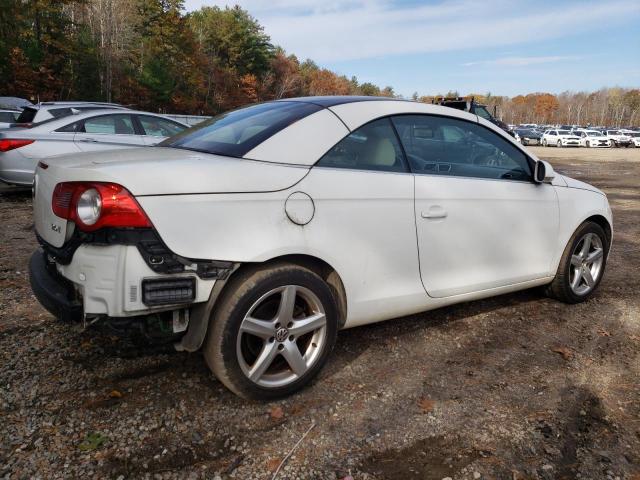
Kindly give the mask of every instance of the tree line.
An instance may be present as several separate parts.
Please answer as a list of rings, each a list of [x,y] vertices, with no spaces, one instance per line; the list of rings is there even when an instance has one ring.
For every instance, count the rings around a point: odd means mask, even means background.
[[[381,88],[370,83],[359,83],[355,77],[349,78],[320,67],[310,60],[300,61],[272,43],[260,24],[246,11],[237,6],[232,8],[205,7],[183,15],[183,0],[2,0],[0,4],[0,60],[0,83],[3,95],[13,95],[41,101],[73,99],[113,101],[143,109],[178,113],[213,114],[252,102],[306,95],[350,94],[394,96],[392,87]]]
[[[604,126],[614,126],[619,127],[640,125],[640,89],[622,88],[603,88],[595,92],[566,92],[556,95],[548,93],[536,93],[525,95],[519,95],[511,98],[503,97],[482,97],[490,106],[497,105],[505,122],[514,124],[529,123]]]
[[[368,82],[360,83],[356,77],[349,78],[321,67],[309,59],[302,61],[273,44],[261,25],[248,12],[237,6],[231,8],[207,7],[185,14],[183,0],[0,0],[0,94],[24,97],[34,101],[74,99],[112,101],[151,111],[211,115],[253,102],[307,95],[347,95],[397,96],[390,85],[383,88]],[[510,123],[559,123],[627,125],[640,123],[640,89],[610,88],[591,93],[537,93],[509,98],[488,94],[475,96],[479,101],[498,108],[503,119]],[[416,95],[412,99],[428,102],[434,97]]]

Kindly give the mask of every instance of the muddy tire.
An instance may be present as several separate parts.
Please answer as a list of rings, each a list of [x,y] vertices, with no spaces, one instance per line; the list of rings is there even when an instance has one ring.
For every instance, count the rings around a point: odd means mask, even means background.
[[[609,242],[605,233],[601,226],[593,222],[584,222],[573,234],[564,251],[554,280],[546,287],[545,292],[548,296],[570,304],[583,302],[591,296],[600,284],[605,270],[609,246]]]
[[[310,270],[299,266],[283,263],[241,271],[230,280],[213,312],[203,350],[206,362],[216,377],[233,392],[244,398],[256,400],[272,400],[292,394],[308,384],[319,372],[328,359],[336,341],[339,310],[337,302],[330,288],[322,278]]]

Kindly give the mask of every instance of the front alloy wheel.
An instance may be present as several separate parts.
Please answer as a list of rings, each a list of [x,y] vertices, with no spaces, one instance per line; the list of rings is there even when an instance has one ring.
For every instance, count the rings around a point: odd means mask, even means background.
[[[604,258],[604,251],[602,241],[599,236],[593,233],[586,233],[580,240],[576,246],[571,257],[570,276],[570,283],[572,291],[577,295],[583,296],[587,294],[594,288],[596,281],[600,276]]]
[[[551,296],[567,303],[578,303],[586,300],[598,287],[604,274],[609,248],[609,240],[603,228],[597,223],[589,221],[582,224],[574,233],[568,243],[561,258],[556,275],[553,280],[546,288],[546,293]]]
[[[281,263],[247,268],[236,273],[229,281],[214,308],[204,349],[205,360],[217,378],[233,392],[245,398],[260,400],[270,400],[288,395],[302,388],[315,377],[326,362],[335,343],[338,323],[337,293],[316,273],[301,266]]]

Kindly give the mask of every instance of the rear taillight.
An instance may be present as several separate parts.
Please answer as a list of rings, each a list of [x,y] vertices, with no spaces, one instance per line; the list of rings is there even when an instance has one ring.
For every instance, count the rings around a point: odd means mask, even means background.
[[[25,146],[34,143],[34,140],[20,139],[0,139],[0,152],[5,152]]]
[[[151,222],[130,192],[120,185],[112,183],[92,182],[64,182],[56,185],[52,198],[52,208],[55,215],[75,222],[79,229],[86,231],[94,231],[104,227],[152,227]]]

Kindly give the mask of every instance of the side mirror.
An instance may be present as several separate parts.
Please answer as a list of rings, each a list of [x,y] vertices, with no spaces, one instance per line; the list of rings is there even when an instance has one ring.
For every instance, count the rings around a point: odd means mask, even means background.
[[[541,160],[536,162],[534,169],[534,175],[533,175],[535,183],[551,183],[555,177],[555,173],[552,166],[548,162]]]

